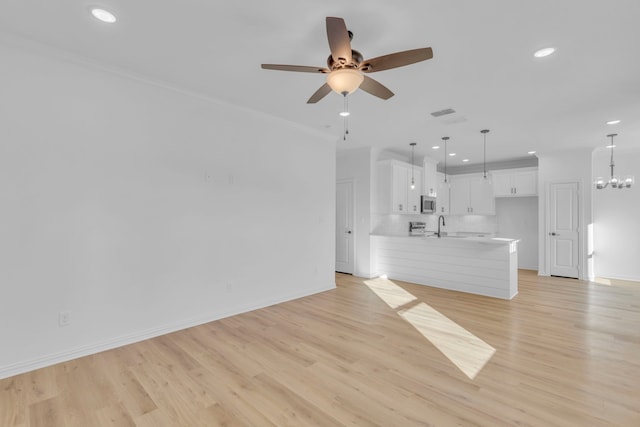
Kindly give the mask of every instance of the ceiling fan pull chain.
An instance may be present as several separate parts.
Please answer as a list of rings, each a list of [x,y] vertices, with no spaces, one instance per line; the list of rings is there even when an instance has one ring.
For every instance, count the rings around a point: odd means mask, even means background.
[[[344,133],[343,140],[347,141],[346,140],[347,135],[349,134],[348,125],[349,112],[348,105],[348,95],[345,91],[343,94],[344,98],[344,110],[342,110],[346,113],[344,116]]]

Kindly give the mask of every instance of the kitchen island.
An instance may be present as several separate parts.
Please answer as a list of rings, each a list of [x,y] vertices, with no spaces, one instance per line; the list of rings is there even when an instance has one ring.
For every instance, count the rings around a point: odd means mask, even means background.
[[[435,236],[412,236],[380,235],[372,234],[371,239],[375,276],[385,275],[391,280],[395,279],[435,287],[506,299],[511,299],[518,293],[517,250],[517,239],[463,236],[448,236],[439,238]]]

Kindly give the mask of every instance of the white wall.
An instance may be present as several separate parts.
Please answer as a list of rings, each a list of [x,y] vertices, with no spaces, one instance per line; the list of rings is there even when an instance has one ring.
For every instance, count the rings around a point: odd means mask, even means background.
[[[594,270],[595,276],[640,281],[640,265],[639,261],[640,244],[640,149],[632,149],[616,148],[614,155],[615,173],[622,175],[633,174],[636,178],[636,184],[628,189],[616,189],[608,188],[601,190],[593,190],[594,224]],[[593,164],[594,176],[609,177],[610,150],[600,149],[593,152]]]
[[[537,270],[538,266],[538,197],[500,197],[495,200],[498,236],[503,237],[514,238],[521,239],[518,243],[518,268]]]
[[[372,156],[371,147],[339,151],[337,155],[336,170],[336,181],[351,180],[354,184],[355,223],[354,232],[355,258],[354,275],[361,277],[369,277],[371,271],[370,250],[371,204]]]
[[[538,206],[538,226],[539,236],[538,245],[539,257],[538,261],[539,267],[537,272],[541,275],[550,275],[546,259],[548,250],[547,244],[548,232],[546,224],[547,194],[549,184],[556,182],[579,182],[579,202],[580,215],[579,219],[580,225],[579,235],[580,243],[579,277],[586,280],[593,276],[590,270],[590,260],[588,256],[587,245],[588,226],[592,221],[591,184],[592,179],[591,170],[591,149],[581,149],[544,155],[539,155],[538,174],[538,189],[539,193]]]
[[[59,60],[45,50],[27,51],[0,43],[0,215],[0,377],[215,319],[334,287],[335,169],[335,143],[330,139],[274,118],[112,74],[74,62]],[[71,325],[58,327],[58,312],[71,312]]]

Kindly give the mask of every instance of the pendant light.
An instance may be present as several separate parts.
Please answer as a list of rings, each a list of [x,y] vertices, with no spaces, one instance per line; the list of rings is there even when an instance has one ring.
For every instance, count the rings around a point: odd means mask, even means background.
[[[447,183],[447,141],[450,139],[447,135],[446,137],[442,137],[442,139],[444,142],[444,148],[445,146],[444,153],[444,183]]]
[[[614,170],[615,165],[614,164],[613,152],[615,147],[613,139],[618,134],[610,134],[606,136],[611,139],[610,145],[606,148],[610,148],[611,152],[610,157],[610,179],[606,182],[603,177],[597,177],[594,183],[597,189],[605,189],[609,184],[613,188],[619,188],[617,189],[627,188],[631,187],[635,180],[634,176],[630,175],[626,175],[624,179],[615,175]]]
[[[416,144],[417,143],[413,142],[411,144],[410,142],[411,150],[411,182],[410,186],[411,190],[415,190],[414,170],[414,151]]]
[[[484,179],[487,179],[486,160],[486,134],[491,131],[487,129],[485,129],[480,131],[483,135],[484,140],[483,145],[483,175]]]

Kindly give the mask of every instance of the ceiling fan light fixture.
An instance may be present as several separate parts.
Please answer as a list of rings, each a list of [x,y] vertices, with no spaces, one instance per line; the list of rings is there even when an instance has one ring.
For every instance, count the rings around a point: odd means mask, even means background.
[[[359,70],[346,68],[344,69],[340,69],[334,70],[327,75],[327,83],[331,88],[334,91],[340,94],[350,94],[359,88],[360,84],[364,81],[364,76]]]

